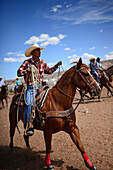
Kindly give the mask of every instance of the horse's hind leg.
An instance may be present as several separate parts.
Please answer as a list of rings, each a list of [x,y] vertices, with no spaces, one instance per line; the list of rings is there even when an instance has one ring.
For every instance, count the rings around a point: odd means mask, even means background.
[[[70,136],[73,141],[74,142],[81,153],[83,158],[85,162],[86,167],[90,169],[91,170],[97,170],[96,167],[94,167],[89,158],[85,152],[84,148],[80,139],[80,135],[78,127],[75,125],[75,127],[72,127],[70,132],[69,133]]]
[[[6,98],[6,105],[8,108],[8,102]]]
[[[13,148],[13,139],[15,131],[16,124],[15,123],[11,123],[10,121],[10,146],[9,144],[10,148]]]
[[[4,108],[4,103],[2,99],[2,108]]]

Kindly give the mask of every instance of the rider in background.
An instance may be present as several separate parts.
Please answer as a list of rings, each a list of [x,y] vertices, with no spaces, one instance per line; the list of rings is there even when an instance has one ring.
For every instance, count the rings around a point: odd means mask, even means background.
[[[96,81],[98,82],[98,68],[96,64],[95,59],[93,56],[89,61],[90,61],[90,66],[91,74],[94,75]]]
[[[1,75],[0,77],[0,93],[1,91],[1,87],[5,85],[4,80],[3,82]]]
[[[96,62],[97,68],[98,66],[99,71],[103,71],[104,68],[103,67],[100,61],[100,59],[101,58],[97,57]]]
[[[96,60],[96,64],[98,68],[100,76],[104,75],[104,76],[107,80],[108,82],[109,80],[109,78],[106,74],[102,65],[101,64],[99,56]]]
[[[20,86],[21,84],[20,79],[18,78],[16,78],[16,94],[17,92],[19,84]]]
[[[24,79],[27,86],[26,95],[26,104],[24,112],[24,122],[25,134],[28,135],[33,135],[34,131],[33,126],[32,115],[31,117],[33,102],[33,83],[34,83],[33,80],[31,68],[32,64],[33,65],[37,68],[38,72],[38,79],[41,85],[44,79],[44,74],[51,74],[59,68],[57,67],[63,63],[60,61],[54,66],[50,68],[49,68],[47,64],[44,60],[40,59],[41,52],[45,47],[40,48],[38,45],[38,44],[35,43],[28,48],[25,53],[25,56],[28,57],[32,56],[32,58],[30,58],[24,61],[22,65],[20,67],[17,72],[18,77],[23,76],[24,76]],[[37,77],[34,77],[34,80],[37,80]],[[36,94],[38,90],[38,86],[36,89]]]

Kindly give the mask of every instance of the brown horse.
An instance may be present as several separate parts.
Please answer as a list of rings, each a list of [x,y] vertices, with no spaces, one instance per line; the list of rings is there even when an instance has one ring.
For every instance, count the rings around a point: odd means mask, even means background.
[[[59,111],[61,112],[66,111],[72,107],[72,103],[75,95],[76,89],[77,87],[83,90],[88,91],[94,91],[99,94],[100,90],[100,88],[89,72],[86,65],[82,64],[82,60],[80,58],[79,61],[76,66],[71,67],[70,69],[66,71],[53,88],[51,88],[48,94],[42,110],[47,112],[52,111]],[[75,112],[70,112],[71,116],[69,117],[50,117],[45,120],[45,124],[43,128],[46,147],[46,153],[45,162],[47,166],[48,169],[54,169],[54,168],[51,164],[50,158],[51,146],[52,134],[56,133],[60,131],[63,131],[69,134],[72,140],[77,147],[81,153],[86,165],[89,169],[93,170],[97,169],[92,164],[86,153],[81,141],[80,138],[79,130],[76,124],[76,121]],[[9,116],[10,120],[10,136],[11,140],[10,143],[10,147],[13,147],[13,138],[15,130],[15,128],[17,125],[17,107],[15,106],[15,102],[18,98],[15,96],[12,101],[10,108],[10,112]],[[24,135],[24,138],[27,146],[29,149],[29,136]],[[39,126],[38,122],[40,122],[36,119],[34,124],[34,128],[38,130],[39,130]],[[23,112],[20,108],[19,119],[19,120],[22,119],[23,121]]]
[[[113,66],[110,66],[108,69],[104,70],[109,79],[109,81],[107,83],[103,82],[101,86],[102,89],[104,85],[107,89],[108,91],[109,92],[111,93],[111,96],[113,96],[113,92],[110,88],[110,86],[113,90],[113,85],[109,82],[112,82],[113,68]]]
[[[5,99],[7,108],[8,106],[8,90],[7,85],[3,85],[1,88],[0,96],[0,100],[2,103],[2,108],[4,108],[4,104],[3,100]]]
[[[105,87],[107,87],[105,88],[109,91],[107,92],[110,92],[112,97],[113,93],[113,92],[110,88],[110,87],[113,88],[112,84],[110,83],[112,79],[112,77],[111,77],[113,74],[113,66],[110,67],[103,72],[101,73],[101,77],[99,79],[99,84],[101,88],[101,92],[102,90],[102,88]],[[83,94],[83,93],[80,89],[79,91],[81,98],[81,99],[84,103]],[[92,94],[90,93],[91,98],[93,97],[91,96],[96,96],[96,94]],[[98,95],[98,99],[101,101],[100,97],[101,93]],[[86,97],[89,98],[90,98],[89,96],[85,94]],[[103,73],[105,72],[106,74],[106,75]]]

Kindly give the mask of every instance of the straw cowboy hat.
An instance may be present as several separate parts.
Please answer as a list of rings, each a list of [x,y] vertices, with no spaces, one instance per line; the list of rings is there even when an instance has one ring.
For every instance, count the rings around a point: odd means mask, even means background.
[[[46,48],[44,47],[40,48],[38,44],[35,43],[33,44],[25,51],[25,55],[26,57],[30,57],[32,55],[31,52],[36,49],[40,49],[41,50]]]
[[[93,58],[89,59],[89,61],[95,60],[95,57],[91,57]]]

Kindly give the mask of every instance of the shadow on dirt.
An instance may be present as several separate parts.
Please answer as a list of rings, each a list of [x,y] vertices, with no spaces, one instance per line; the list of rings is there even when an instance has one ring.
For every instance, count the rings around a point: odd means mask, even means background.
[[[0,146],[0,169],[13,170],[42,170],[47,169],[44,162],[45,155],[45,151],[37,151],[39,152],[32,151],[25,149],[17,147],[16,147],[12,150],[7,146]],[[64,161],[59,159],[57,160],[52,160],[52,164],[57,167],[61,167],[63,165]]]

